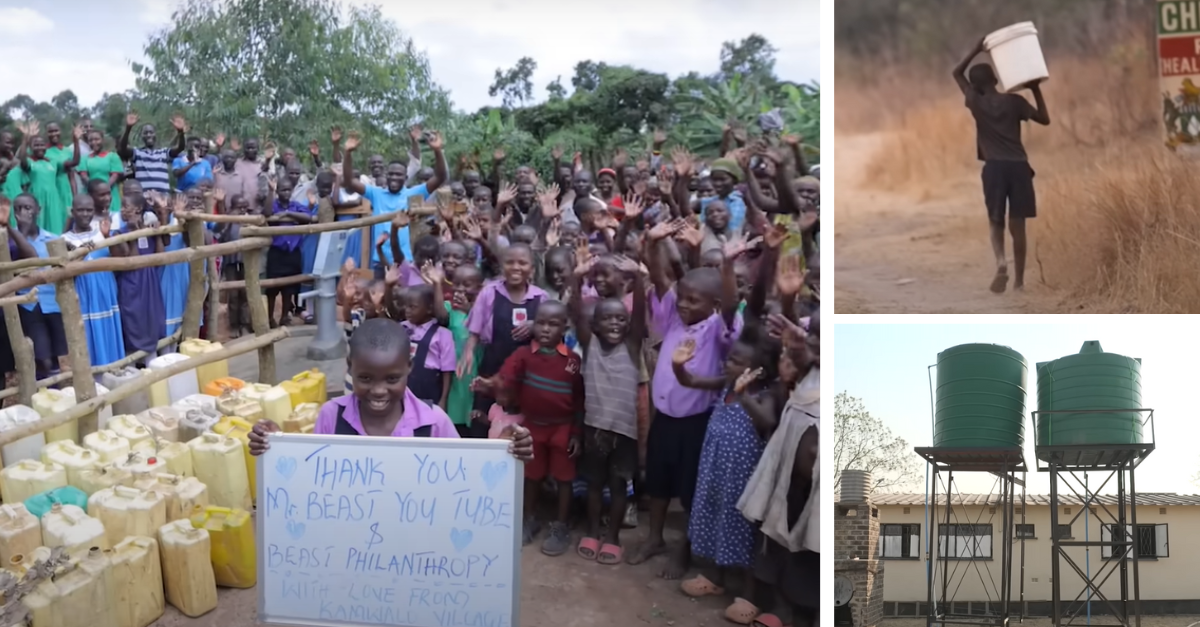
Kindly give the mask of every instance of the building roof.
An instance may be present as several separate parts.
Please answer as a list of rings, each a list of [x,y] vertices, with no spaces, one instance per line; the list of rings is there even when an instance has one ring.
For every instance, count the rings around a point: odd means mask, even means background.
[[[1200,495],[1182,495],[1174,493],[1137,493],[1137,505],[1154,506],[1200,506]],[[927,502],[925,494],[898,494],[873,494],[870,502],[874,505],[923,505]],[[953,504],[958,505],[998,505],[1001,501],[1000,496],[995,494],[963,494],[953,496]],[[1026,495],[1025,500],[1026,506],[1050,506],[1050,495]],[[1083,501],[1074,494],[1060,495],[1059,502],[1063,505],[1081,505]],[[1099,495],[1095,500],[1107,506],[1117,506],[1116,495]],[[942,505],[945,501],[945,495],[938,495],[938,503]],[[1020,496],[1016,495],[1016,505],[1020,506]]]

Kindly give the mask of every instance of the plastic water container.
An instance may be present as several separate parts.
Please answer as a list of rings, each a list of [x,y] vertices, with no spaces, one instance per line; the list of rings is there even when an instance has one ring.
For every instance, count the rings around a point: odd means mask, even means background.
[[[52,510],[55,505],[73,505],[86,510],[88,499],[88,495],[80,489],[73,486],[68,485],[35,495],[24,501],[25,508],[36,517],[40,518]]]
[[[44,433],[36,433],[4,446],[0,451],[0,462],[4,465],[10,465],[26,459],[39,459],[41,450],[46,442]],[[0,433],[21,427],[27,424],[35,423],[41,420],[41,416],[33,408],[23,405],[15,405],[0,411]]]
[[[70,563],[54,574],[53,581],[43,581],[20,600],[29,610],[32,626],[44,625],[58,627],[122,627],[117,621],[117,610],[113,603],[115,588],[120,586],[113,577],[111,561],[104,549],[97,548],[83,551],[78,560]]]
[[[190,395],[199,393],[195,370],[189,370],[173,376],[166,380],[157,382],[150,386],[150,405],[155,406],[170,405],[177,401]],[[176,353],[169,353],[150,360],[148,365],[150,370],[160,370],[165,369],[187,360],[187,356]]]
[[[52,556],[52,552],[50,548],[43,546],[38,546],[28,553],[13,556],[3,565],[6,569],[14,573],[19,577],[22,577],[39,562],[43,562],[49,560]],[[39,545],[41,541],[39,536]]]
[[[130,451],[130,444],[129,440],[118,435],[113,430],[107,429],[101,430],[84,436],[84,447],[96,453],[99,457],[99,464],[108,464],[118,461],[127,457]]]
[[[42,544],[42,532],[39,518],[30,513],[22,503],[0,504],[0,564],[8,566],[14,556],[22,556],[31,553]]]
[[[150,408],[148,389],[143,389],[122,400],[112,404],[112,412],[117,415],[124,414],[136,414]],[[101,378],[101,383],[110,390],[138,380],[143,376],[141,370],[128,366],[117,371],[103,374]]]
[[[265,418],[281,426],[291,413],[293,407],[290,395],[287,390],[280,386],[273,386],[264,393],[260,401],[262,405]]]
[[[143,424],[134,415],[121,415],[113,418],[109,423],[108,428],[121,437],[126,438],[129,442],[131,449],[144,441],[153,439],[153,434],[151,430]]]
[[[107,406],[98,411],[98,429],[102,429],[106,428],[107,422],[114,416],[112,406]],[[111,390],[100,383],[95,383],[96,397],[107,393]],[[70,397],[71,399],[75,399],[75,392],[74,388],[70,386],[62,389],[62,392]],[[78,443],[78,438],[75,439]]]
[[[101,465],[100,455],[69,440],[59,440],[48,444],[42,449],[42,461],[46,463],[52,463],[62,466],[66,471],[68,484],[77,486],[81,471]]]
[[[150,430],[156,439],[164,439],[170,441],[180,441],[180,421],[185,414],[172,406],[150,408],[136,414],[135,418]]]
[[[212,381],[228,377],[228,360],[221,360],[206,365],[198,366],[196,372],[198,387],[203,388]],[[180,353],[188,357],[196,357],[206,353],[218,351],[223,349],[222,343],[199,339],[187,339],[180,344]]]
[[[62,390],[48,389],[43,389],[33,395],[33,408],[43,419],[68,410],[75,406],[74,394],[67,395]],[[78,442],[78,423],[76,419],[65,424],[48,430],[44,432],[45,440],[49,442],[60,440],[70,440]]]
[[[131,480],[135,482],[140,479],[153,475],[169,472],[169,469],[158,459],[156,455],[150,455],[140,452],[132,452],[125,461],[118,463],[119,467],[127,471],[131,474]]]
[[[240,379],[232,377],[223,377],[211,381],[201,387],[201,393],[213,396],[218,397],[229,391],[236,391],[241,389],[245,386],[245,382]]]
[[[253,521],[250,514],[244,510],[210,506],[206,508],[198,508],[191,518],[191,524],[197,528],[204,528],[209,532],[211,543],[211,560],[217,586],[240,588],[250,588],[256,585],[257,563]]]
[[[131,472],[115,463],[84,470],[80,474],[79,483],[76,487],[89,497],[99,491],[119,485],[129,484],[132,480]]]
[[[237,394],[240,398],[252,400],[259,403],[261,406],[263,397],[273,386],[257,383],[248,384]]]
[[[37,460],[24,460],[0,470],[0,497],[6,503],[15,503],[22,502],[35,495],[50,490],[67,485],[67,474],[64,468],[57,464],[47,464]]]
[[[252,502],[246,463],[245,444],[236,438],[209,432],[189,442],[189,446],[192,450],[193,463],[197,478],[208,487],[210,503],[217,506],[251,510]]]
[[[262,405],[259,401],[247,398],[237,398],[226,401],[222,406],[230,411],[222,411],[223,416],[235,417],[251,423],[255,423],[265,418],[265,413]]]
[[[302,402],[316,403],[319,405],[327,402],[327,382],[325,374],[316,368],[296,374],[291,380],[294,383],[299,385],[302,391],[302,399],[298,402],[294,401],[292,405],[296,405]]]
[[[186,412],[180,423],[179,435],[180,441],[186,443],[206,432],[210,432],[213,426],[219,421],[221,416],[198,409],[194,409]]]
[[[984,49],[990,54],[1002,91],[1009,92],[1014,91],[1032,82],[1047,79],[1049,74],[1039,41],[1037,30],[1032,22],[1021,22],[993,32],[984,38]]]
[[[126,538],[114,546],[109,556],[112,565],[113,597],[118,627],[147,627],[164,614],[165,603],[160,553],[157,540],[152,536],[133,536]]]
[[[209,506],[207,486],[194,477],[183,477],[176,475],[164,473],[140,480],[135,483],[135,487],[140,490],[151,490],[164,495],[166,504],[166,511],[167,521],[189,519],[198,507],[202,509]]]
[[[217,608],[217,593],[214,572],[211,562],[211,540],[207,530],[194,528],[189,520],[179,520],[168,523],[159,529],[159,538],[166,601],[188,617],[197,617]]]
[[[218,397],[205,394],[193,394],[180,399],[172,404],[171,406],[178,410],[185,411],[193,409],[198,409],[210,413],[219,415],[216,402]]]
[[[104,526],[100,521],[87,515],[82,508],[72,505],[56,505],[41,520],[42,525],[43,545],[52,548],[61,546],[66,548],[69,554],[74,558],[84,557],[92,546],[104,549],[112,548],[106,537]]]
[[[286,391],[293,407],[305,402],[305,391],[298,382],[290,380],[284,380],[277,387],[281,388]]]
[[[319,411],[320,405],[314,402],[309,402],[298,405],[284,422],[282,426],[284,432],[291,433],[300,433],[305,426],[314,424]]]
[[[161,439],[155,442],[145,442],[139,445],[133,452],[139,453],[147,457],[154,457],[158,465],[165,466],[167,473],[188,477],[194,476],[191,450],[185,442],[169,442]]]
[[[255,458],[249,452],[249,436],[254,424],[236,418],[224,417],[213,428],[213,432],[217,434],[236,438],[242,445],[252,501],[256,501],[257,491],[257,466]]]
[[[154,533],[167,522],[165,496],[155,491],[144,491],[133,487],[118,486],[94,493],[88,500],[88,514],[103,523],[109,543],[114,546],[128,536],[142,536]]]

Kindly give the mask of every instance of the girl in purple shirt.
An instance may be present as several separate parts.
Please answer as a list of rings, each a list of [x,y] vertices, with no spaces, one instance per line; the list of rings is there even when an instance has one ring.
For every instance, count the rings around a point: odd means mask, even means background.
[[[458,438],[458,433],[446,413],[440,407],[419,399],[408,387],[411,365],[409,335],[399,323],[383,318],[374,318],[363,322],[350,339],[349,369],[353,382],[353,394],[331,400],[323,405],[318,416],[313,433],[323,435],[341,435]],[[533,450],[530,432],[517,424],[505,429],[503,437],[513,440],[509,450],[519,461],[532,460]],[[260,455],[269,448],[268,434],[280,431],[280,426],[268,420],[263,420],[255,425],[249,437],[251,455]]]

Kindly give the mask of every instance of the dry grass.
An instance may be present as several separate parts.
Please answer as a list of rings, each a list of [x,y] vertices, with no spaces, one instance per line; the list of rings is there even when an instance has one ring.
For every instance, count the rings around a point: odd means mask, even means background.
[[[1039,218],[1031,227],[1031,273],[1050,287],[1116,312],[1200,313],[1200,283],[1190,279],[1200,264],[1200,181],[1194,165],[1163,149],[1159,134],[1160,91],[1144,50],[1137,46],[1114,46],[1107,54],[1088,59],[1050,58],[1052,79],[1044,88],[1053,124],[1047,128],[1027,124],[1024,137],[1038,178]],[[886,101],[912,104],[890,112],[885,127],[890,132],[866,167],[866,179],[858,185],[922,197],[960,193],[962,181],[978,176],[972,120],[948,74],[939,88],[914,80],[909,91],[882,92],[839,83],[838,128],[844,133],[872,107]],[[850,113],[842,124],[843,101]],[[862,130],[877,130],[869,123]]]

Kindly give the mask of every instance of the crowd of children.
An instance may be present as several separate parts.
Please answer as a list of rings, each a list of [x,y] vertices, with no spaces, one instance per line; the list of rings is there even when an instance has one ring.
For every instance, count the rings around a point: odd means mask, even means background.
[[[593,177],[577,155],[569,164],[557,148],[544,180],[532,164],[521,165],[512,181],[466,169],[451,179],[438,133],[414,129],[407,161],[370,157],[367,175],[358,176],[353,160],[361,138],[332,129],[333,167],[324,167],[315,141],[309,148],[315,170],[308,175],[294,152],[268,145],[261,159],[257,140],[212,139],[185,140],[186,122],[175,118],[176,142],[158,149],[153,126],[142,127],[142,148],[129,149],[132,113],[114,154],[105,152],[101,132],[76,127],[73,150],[28,124],[19,150],[0,134],[0,185],[12,201],[0,200],[14,258],[46,256],[45,242],[61,235],[74,248],[119,233],[171,222],[178,210],[261,214],[271,223],[331,222],[344,214],[390,214],[368,240],[349,245],[338,295],[350,345],[344,396],[323,406],[314,432],[403,437],[508,437],[525,470],[524,542],[541,538],[541,551],[606,564],[639,564],[668,553],[661,577],[678,579],[699,568],[680,588],[691,597],[736,592],[725,617],[746,625],[816,624],[818,615],[819,249],[819,181],[809,175],[799,139],[767,131],[751,141],[727,128],[720,156],[705,164],[681,148],[664,157],[665,134],[655,132],[648,153],[633,162],[624,150]],[[182,310],[187,272],[182,283],[172,267],[85,275],[76,279],[94,363],[108,363],[130,351],[152,349]],[[40,290],[38,302],[27,306],[40,376],[50,374],[65,348],[53,293]],[[294,276],[311,268],[314,243],[300,236],[276,236],[267,254],[266,277]],[[93,250],[87,255],[142,255],[190,245],[178,234]],[[301,314],[297,285],[270,293],[272,325]],[[670,548],[664,534],[671,499],[678,499],[688,517],[685,543]],[[650,511],[646,538],[628,550],[620,528],[635,521],[639,502]],[[244,302],[234,295],[227,310],[231,333],[247,324]],[[587,496],[579,538],[572,540],[575,494],[581,484]],[[265,451],[273,424],[265,421],[252,434],[253,452]],[[549,516],[538,515],[543,484],[554,485],[555,504]],[[243,279],[240,257],[221,259],[224,279]],[[236,241],[239,227],[224,223],[209,232],[214,241]],[[369,246],[370,268],[356,269],[361,246]],[[431,202],[427,211],[409,211],[412,197]],[[432,167],[422,166],[425,147],[433,154]]]

